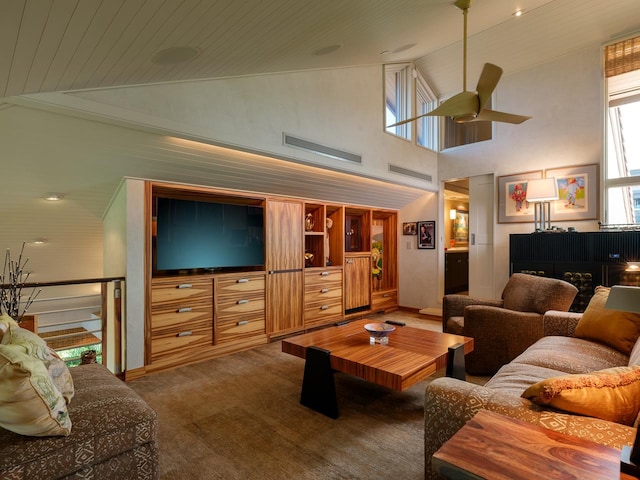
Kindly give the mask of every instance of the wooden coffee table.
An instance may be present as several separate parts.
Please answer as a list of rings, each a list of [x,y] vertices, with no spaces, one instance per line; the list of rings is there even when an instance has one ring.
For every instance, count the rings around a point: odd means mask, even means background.
[[[396,326],[396,330],[390,334],[388,345],[370,344],[369,333],[363,328],[366,323],[375,323],[377,320],[363,319],[307,333],[282,340],[282,351],[306,359],[301,398],[302,404],[333,418],[338,418],[338,412],[333,371],[349,374],[391,389],[402,391],[433,374],[439,369],[447,366],[447,375],[464,379],[464,355],[473,350],[473,339],[471,338],[404,326]]]

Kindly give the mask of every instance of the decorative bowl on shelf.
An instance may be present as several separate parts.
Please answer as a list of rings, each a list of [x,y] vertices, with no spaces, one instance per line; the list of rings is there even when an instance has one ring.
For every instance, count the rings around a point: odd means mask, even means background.
[[[369,323],[364,326],[365,330],[369,333],[370,339],[370,343],[373,344],[375,343],[388,344],[389,339],[388,338],[391,333],[395,330],[395,327],[386,323]]]

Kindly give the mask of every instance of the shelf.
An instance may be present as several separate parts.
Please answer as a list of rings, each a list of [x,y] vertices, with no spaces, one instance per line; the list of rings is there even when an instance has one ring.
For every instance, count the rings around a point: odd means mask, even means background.
[[[102,343],[100,339],[82,327],[39,333],[39,336],[45,340],[50,348],[54,350],[63,350],[93,345]]]

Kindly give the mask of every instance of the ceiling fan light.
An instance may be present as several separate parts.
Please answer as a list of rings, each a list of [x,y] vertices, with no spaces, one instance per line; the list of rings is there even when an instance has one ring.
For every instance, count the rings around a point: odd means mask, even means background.
[[[469,122],[476,119],[477,115],[478,114],[472,113],[474,114],[469,114],[461,115],[453,117],[453,119],[455,122],[460,124]]]

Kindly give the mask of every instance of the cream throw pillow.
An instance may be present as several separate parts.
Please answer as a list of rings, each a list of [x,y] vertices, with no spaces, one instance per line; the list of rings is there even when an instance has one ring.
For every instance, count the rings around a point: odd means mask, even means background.
[[[640,410],[640,366],[626,366],[606,369],[586,374],[577,374],[554,377],[541,381],[527,388],[522,396],[539,405],[547,405],[568,412],[598,418],[632,426]]]
[[[34,436],[67,435],[71,432],[71,423],[67,409],[67,402],[71,400],[74,392],[72,379],[66,365],[46,344],[41,338],[29,331],[22,329],[8,316],[4,315],[0,317],[0,329],[3,333],[0,343],[0,426],[15,433]]]
[[[585,311],[576,326],[575,337],[585,339],[594,340],[607,345],[627,355],[630,354],[640,334],[640,315],[635,313],[606,309],[604,307],[610,291],[609,287],[598,286]]]

